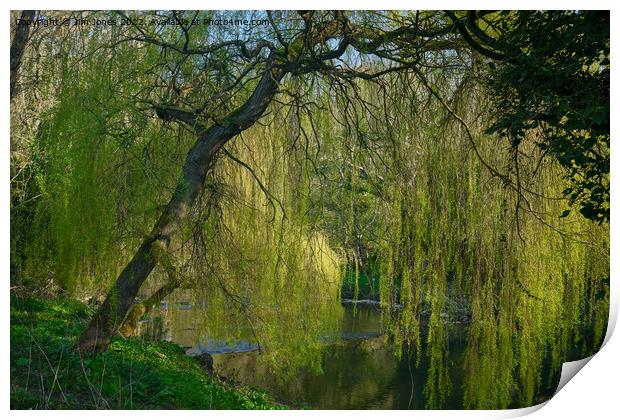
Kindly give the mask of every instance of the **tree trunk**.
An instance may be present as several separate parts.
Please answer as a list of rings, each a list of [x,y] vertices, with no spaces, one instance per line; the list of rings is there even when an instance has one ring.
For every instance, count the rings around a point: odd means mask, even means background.
[[[159,304],[167,296],[179,287],[181,283],[179,278],[175,278],[166,283],[147,299],[141,302],[134,304],[130,309],[121,326],[118,330],[119,334],[124,338],[128,338],[134,335],[135,332],[141,317]]]
[[[143,242],[130,262],[123,270],[101,306],[78,340],[76,347],[78,351],[88,353],[105,351],[112,337],[121,324],[133,302],[140,287],[158,262],[161,255],[166,252],[179,224],[186,216],[189,208],[203,189],[206,176],[217,152],[227,141],[251,126],[260,118],[275,95],[280,81],[287,72],[278,68],[267,68],[248,100],[236,111],[223,120],[224,123],[213,125],[206,131],[196,123],[197,140],[187,155],[179,182],[173,195],[149,235]]]
[[[10,49],[10,100],[12,100],[17,91],[17,77],[19,69],[28,39],[31,24],[25,24],[25,22],[30,22],[34,18],[35,10],[25,10],[21,12],[20,20],[17,25]]]
[[[159,257],[160,264],[163,266],[168,276],[168,282],[158,289],[153,295],[141,302],[134,304],[130,309],[121,326],[118,331],[121,336],[127,338],[133,335],[142,316],[158,304],[168,295],[178,288],[182,283],[182,278],[175,266],[172,258],[168,255]]]

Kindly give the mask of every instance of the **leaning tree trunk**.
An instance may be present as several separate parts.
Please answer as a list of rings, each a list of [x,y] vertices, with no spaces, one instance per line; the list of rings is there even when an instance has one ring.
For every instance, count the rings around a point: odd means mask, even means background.
[[[174,263],[174,260],[168,255],[155,255],[161,265],[165,270],[168,277],[168,281],[149,297],[141,302],[132,305],[127,314],[118,331],[121,336],[127,338],[133,336],[139,323],[140,318],[146,313],[159,304],[167,296],[179,287],[183,281],[181,275]]]
[[[175,290],[181,285],[180,277],[171,277],[168,282],[161,287],[152,295],[143,301],[132,305],[125,318],[118,330],[118,333],[125,338],[129,338],[135,334],[141,317],[155,307],[161,303],[163,299]]]
[[[184,121],[193,120],[197,136],[197,140],[187,155],[180,178],[175,191],[153,228],[150,235],[145,239],[127,266],[123,269],[116,282],[95,315],[79,338],[76,347],[79,352],[98,352],[105,351],[112,337],[123,321],[136,296],[139,289],[158,262],[158,257],[167,251],[172,237],[176,232],[180,222],[186,217],[189,208],[204,188],[204,181],[218,150],[229,140],[251,126],[260,118],[275,95],[280,81],[285,74],[285,70],[275,67],[268,67],[248,100],[236,111],[223,120],[223,123],[214,125],[206,130],[196,123],[195,116],[179,110],[157,110],[161,114]]]
[[[21,12],[20,21],[18,22],[10,49],[10,99],[12,100],[17,92],[17,79],[19,68],[21,65],[22,59],[28,39],[31,24],[25,24],[34,18],[35,10],[25,10]]]

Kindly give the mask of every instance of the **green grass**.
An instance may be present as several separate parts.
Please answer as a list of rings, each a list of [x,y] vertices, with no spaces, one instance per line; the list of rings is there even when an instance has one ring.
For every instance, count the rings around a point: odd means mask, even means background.
[[[265,393],[223,382],[205,372],[196,360],[186,355],[178,345],[168,342],[151,343],[138,339],[115,339],[107,352],[91,357],[81,357],[72,351],[73,342],[93,312],[93,308],[75,301],[64,299],[19,298],[11,296],[11,391],[10,400],[12,409],[263,409],[286,408],[275,403]]]

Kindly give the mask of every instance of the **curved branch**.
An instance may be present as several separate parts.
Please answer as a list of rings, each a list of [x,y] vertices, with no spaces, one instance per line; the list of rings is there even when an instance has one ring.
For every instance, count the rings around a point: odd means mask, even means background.
[[[481,44],[476,41],[471,35],[461,20],[451,11],[445,11],[446,14],[452,21],[456,26],[459,32],[468,45],[481,54],[487,57],[491,58],[495,60],[504,61],[508,59],[508,56],[505,55],[487,48]]]
[[[159,118],[165,121],[174,121],[182,122],[189,125],[196,130],[197,133],[201,133],[205,131],[205,127],[198,122],[194,113],[187,111],[181,109],[173,106],[161,104],[157,104],[149,102],[154,108],[156,113]]]

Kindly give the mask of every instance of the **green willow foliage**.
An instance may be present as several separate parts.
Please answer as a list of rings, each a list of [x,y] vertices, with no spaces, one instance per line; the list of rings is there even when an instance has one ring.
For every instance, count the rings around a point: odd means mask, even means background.
[[[535,144],[522,144],[520,150],[510,149],[498,139],[483,134],[485,126],[484,92],[463,80],[465,96],[444,88],[441,96],[453,95],[452,106],[468,123],[480,157],[476,156],[463,126],[414,81],[401,82],[397,91],[406,92],[398,102],[391,103],[389,124],[395,144],[394,158],[397,169],[386,187],[391,200],[385,203],[383,222],[387,233],[382,252],[381,296],[397,352],[403,343],[420,355],[423,345],[432,364],[425,390],[429,408],[440,408],[449,389],[446,321],[453,313],[449,305],[465,301],[470,317],[463,404],[466,408],[506,408],[512,401],[515,388],[519,390],[520,406],[531,405],[540,385],[540,374],[547,349],[551,347],[553,361],[558,369],[569,349],[586,345],[581,330],[594,328],[593,352],[604,336],[607,302],[606,290],[609,274],[609,232],[607,226],[599,227],[580,217],[559,218],[566,204],[560,199],[563,183],[559,167],[523,156],[537,156]],[[507,174],[507,178],[492,175],[482,161]],[[427,335],[421,333],[423,323],[427,323]],[[597,302],[592,295],[597,293],[602,301]]]
[[[206,212],[198,206],[192,231],[195,244],[189,254],[189,270],[195,279],[194,299],[201,298],[206,302],[202,328],[207,337],[227,340],[243,338],[258,342],[275,367],[286,368],[291,373],[303,365],[319,370],[322,345],[335,333],[341,315],[340,298],[341,256],[331,248],[324,234],[314,229],[308,214],[308,189],[311,175],[306,162],[289,149],[286,137],[294,128],[277,117],[268,126],[251,129],[227,149],[233,159],[220,159],[212,175],[212,194],[205,206],[216,204],[215,216],[205,218]],[[272,130],[275,125],[283,130]],[[218,180],[224,180],[226,185],[221,185]]]
[[[584,217],[598,222],[609,221],[610,113],[610,39],[608,11],[528,11],[518,14],[512,22],[506,19],[501,24],[502,35],[498,41],[507,48],[519,51],[509,60],[494,69],[489,80],[495,105],[500,112],[490,129],[506,137],[513,144],[518,144],[529,129],[536,127],[541,135],[537,139],[538,146],[557,160],[566,169],[567,187],[563,192],[572,204],[577,204],[580,212]]]
[[[132,50],[131,46],[118,47],[112,52],[98,48],[94,45],[84,54],[66,62],[61,72],[57,103],[44,117],[38,140],[40,175],[35,181],[42,197],[36,202],[30,242],[20,244],[26,248],[25,276],[34,278],[50,277],[67,293],[83,297],[105,293],[152,224],[172,192],[183,160],[195,135],[140,110],[132,99],[142,87],[135,77],[162,59],[154,48]],[[184,279],[184,286],[192,288],[192,300],[208,299],[203,326],[210,336],[231,340],[250,328],[252,336],[272,358],[275,366],[311,364],[318,370],[321,344],[335,331],[340,314],[341,256],[330,247],[324,234],[312,227],[308,220],[309,163],[297,152],[291,150],[287,135],[296,121],[281,114],[270,126],[292,126],[279,131],[257,127],[245,133],[217,163],[208,181],[207,190],[183,225],[172,252]],[[153,290],[167,280],[166,272],[156,271],[147,289]],[[145,85],[154,82],[143,75]]]
[[[134,58],[126,51],[112,55],[101,53],[94,45],[84,55],[68,58],[60,71],[56,105],[44,116],[38,133],[36,153],[40,161],[36,183],[42,195],[37,205],[33,227],[35,240],[27,243],[29,259],[26,270],[27,276],[36,277],[43,270],[53,273],[53,279],[64,289],[80,294],[102,293],[134,249],[138,240],[155,218],[158,207],[169,191],[180,165],[176,159],[171,159],[171,151],[180,153],[188,146],[183,138],[175,138],[171,130],[137,112],[124,96],[136,91],[135,80],[127,80],[128,73],[141,71],[140,65],[132,66]],[[128,72],[115,72],[119,65]]]

